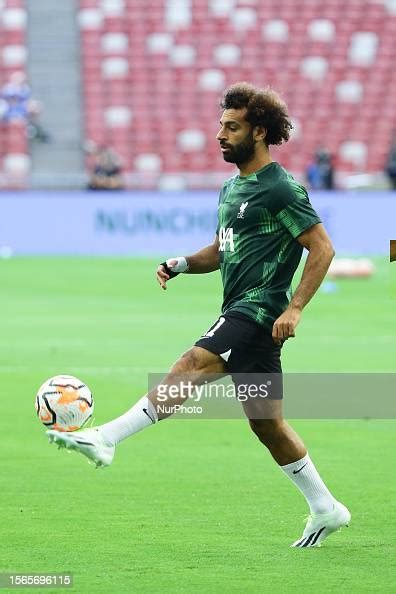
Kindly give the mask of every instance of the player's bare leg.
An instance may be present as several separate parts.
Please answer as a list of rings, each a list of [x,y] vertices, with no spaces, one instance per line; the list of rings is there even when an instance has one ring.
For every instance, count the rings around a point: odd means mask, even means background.
[[[181,356],[174,364],[169,372],[161,382],[161,386],[178,386],[181,380],[185,378],[195,385],[199,385],[209,375],[215,374],[219,376],[227,373],[225,367],[223,359],[218,355],[198,346],[194,346]],[[155,388],[148,393],[147,397],[157,412],[158,421],[171,415],[173,413],[160,412],[164,401],[159,399],[158,390]],[[179,396],[172,398],[172,406],[181,404],[187,399],[181,392]]]
[[[97,467],[109,466],[113,459],[116,445],[121,441],[164,418],[168,417],[172,413],[159,413],[158,405],[164,403],[159,398],[158,386],[144,396],[127,412],[110,422],[100,426],[71,433],[54,431],[47,432],[50,441],[56,443],[59,447],[63,447],[80,452],[95,463]],[[209,374],[221,374],[225,373],[224,363],[220,356],[212,353],[203,348],[195,346],[181,356],[161,382],[161,386],[172,386],[178,390],[180,383],[180,378],[186,378],[193,384],[199,384],[201,380]],[[180,392],[180,396],[172,397],[172,407],[183,402],[187,397]]]
[[[162,413],[158,405],[165,404],[159,397],[159,387],[154,387],[151,391],[137,402],[132,408],[119,418],[101,426],[101,432],[106,441],[115,445],[124,439],[150,425],[169,416],[172,413]],[[177,360],[168,373],[161,381],[161,389],[165,386],[173,386],[175,391],[179,388],[181,378],[188,378],[192,384],[199,384],[202,378],[210,374],[217,373],[221,374],[225,372],[224,363],[220,356],[212,353],[202,348],[193,346]],[[172,407],[182,403],[186,398],[182,393],[176,397],[172,397],[171,402]]]
[[[263,401],[255,400],[252,404],[249,401],[243,405],[246,413],[249,418],[249,423],[252,430],[257,436],[260,441],[266,446],[277,463],[281,466],[289,464],[301,459],[308,453],[302,440],[298,435],[284,419],[282,415],[282,400],[266,399]],[[259,408],[255,405],[259,403]]]

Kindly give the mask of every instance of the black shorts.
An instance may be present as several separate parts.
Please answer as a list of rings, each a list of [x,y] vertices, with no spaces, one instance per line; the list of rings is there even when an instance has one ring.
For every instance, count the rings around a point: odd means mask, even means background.
[[[281,356],[281,347],[275,343],[270,332],[250,318],[238,312],[231,312],[221,315],[218,319],[200,339],[195,342],[195,346],[198,346],[218,355],[225,361],[226,368],[236,384],[242,381],[241,377],[247,374],[249,383],[261,383],[270,377],[272,388],[269,392],[268,399],[281,399],[283,395]]]

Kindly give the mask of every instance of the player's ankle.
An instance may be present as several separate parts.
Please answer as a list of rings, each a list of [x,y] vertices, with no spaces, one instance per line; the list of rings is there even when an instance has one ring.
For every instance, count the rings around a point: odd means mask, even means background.
[[[332,496],[328,497],[322,497],[310,502],[310,510],[311,514],[316,515],[326,514],[333,511],[336,501]]]

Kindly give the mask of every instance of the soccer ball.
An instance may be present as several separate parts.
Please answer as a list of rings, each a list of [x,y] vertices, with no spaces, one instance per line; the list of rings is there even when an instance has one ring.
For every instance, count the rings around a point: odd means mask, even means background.
[[[80,380],[74,376],[66,375],[59,375],[49,379],[40,386],[36,397],[35,406],[38,417],[45,426],[49,429],[55,429],[61,431],[74,431],[81,428],[93,414],[94,406],[93,396],[89,388]]]

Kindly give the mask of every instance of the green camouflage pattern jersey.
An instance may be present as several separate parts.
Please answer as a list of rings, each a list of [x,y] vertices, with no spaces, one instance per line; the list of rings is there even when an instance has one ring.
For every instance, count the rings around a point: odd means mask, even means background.
[[[219,197],[217,233],[219,240],[220,267],[224,290],[222,313],[229,311],[238,312],[247,316],[271,330],[275,320],[285,309],[289,303],[291,281],[302,256],[303,248],[296,239],[304,231],[321,221],[309,202],[306,189],[295,181],[293,177],[276,162],[272,162],[251,175],[244,177],[237,175],[228,180],[224,184]]]

